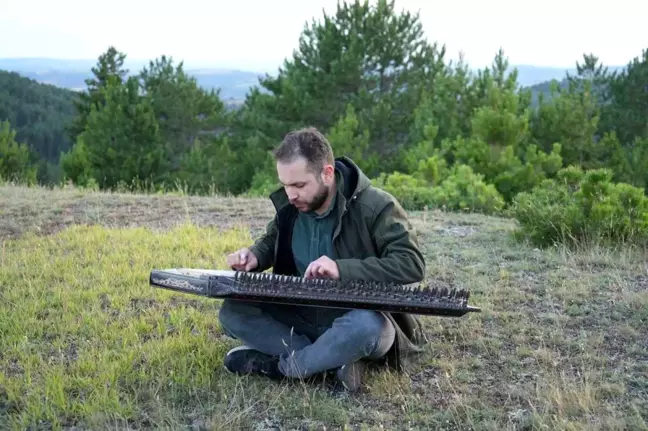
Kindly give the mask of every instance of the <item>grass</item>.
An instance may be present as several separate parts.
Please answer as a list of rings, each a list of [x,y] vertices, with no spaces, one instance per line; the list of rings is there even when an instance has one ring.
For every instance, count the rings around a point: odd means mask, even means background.
[[[423,317],[431,343],[412,374],[379,373],[368,376],[366,389],[361,394],[349,394],[319,382],[297,382],[279,385],[257,377],[237,378],[222,370],[222,356],[235,342],[223,336],[217,319],[219,301],[151,288],[147,279],[152,267],[224,267],[224,254],[252,241],[272,213],[268,202],[229,198],[116,194],[1,186],[0,195],[0,423],[10,429],[109,429],[114,428],[231,429],[512,429],[648,429],[648,276],[646,252],[631,249],[539,250],[513,241],[510,234],[515,225],[511,220],[467,214],[412,213],[428,265],[428,276],[471,288],[471,303],[484,311],[459,319]]]

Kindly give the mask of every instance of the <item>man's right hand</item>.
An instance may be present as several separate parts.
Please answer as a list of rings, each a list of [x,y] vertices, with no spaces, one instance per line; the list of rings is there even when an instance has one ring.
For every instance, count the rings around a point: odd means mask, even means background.
[[[239,271],[249,271],[255,269],[258,265],[258,261],[256,256],[247,248],[243,248],[227,256],[227,264],[233,269]]]

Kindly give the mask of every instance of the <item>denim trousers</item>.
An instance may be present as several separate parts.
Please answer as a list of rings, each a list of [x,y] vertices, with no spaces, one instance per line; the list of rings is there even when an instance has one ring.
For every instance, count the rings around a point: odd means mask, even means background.
[[[266,354],[279,357],[279,368],[283,374],[289,377],[302,378],[351,364],[362,359],[378,359],[385,355],[394,343],[395,329],[390,321],[380,313],[374,311],[358,309],[341,309],[242,301],[226,299],[219,310],[219,319],[222,329],[227,336],[241,341],[247,346]]]

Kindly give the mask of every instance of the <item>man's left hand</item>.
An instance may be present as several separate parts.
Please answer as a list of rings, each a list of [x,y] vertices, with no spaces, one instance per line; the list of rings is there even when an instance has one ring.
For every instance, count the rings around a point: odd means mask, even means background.
[[[327,257],[328,256],[323,256],[310,263],[305,272],[304,275],[305,278],[324,278],[339,279],[339,269],[336,262]]]

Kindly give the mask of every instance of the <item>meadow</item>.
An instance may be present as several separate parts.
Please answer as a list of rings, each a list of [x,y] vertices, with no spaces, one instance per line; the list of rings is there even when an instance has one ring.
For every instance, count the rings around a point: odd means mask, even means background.
[[[219,301],[152,288],[148,284],[149,269],[163,267],[225,268],[225,254],[253,241],[273,214],[269,200],[248,198],[97,192],[67,187],[51,189],[5,185],[0,187],[0,424],[8,429],[252,429],[257,430],[402,429],[573,430],[648,429],[648,275],[646,251],[624,247],[616,250],[598,247],[541,249],[513,240],[514,220],[500,217],[437,211],[410,211],[427,263],[428,277],[471,289],[470,303],[483,310],[460,319],[424,317],[429,344],[412,374],[370,373],[361,393],[349,394],[327,380],[277,384],[258,377],[237,378],[222,369],[224,352],[238,343],[224,336],[217,321]]]

